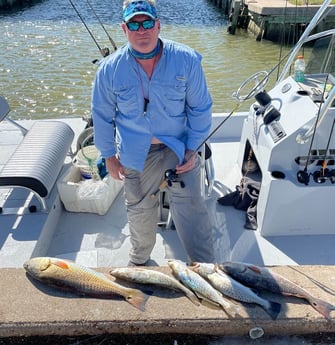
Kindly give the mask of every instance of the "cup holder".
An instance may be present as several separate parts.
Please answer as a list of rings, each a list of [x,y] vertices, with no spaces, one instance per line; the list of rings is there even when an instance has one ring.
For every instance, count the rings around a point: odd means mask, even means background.
[[[311,92],[306,90],[298,90],[297,93],[299,96],[310,96],[311,94]]]
[[[286,174],[280,171],[272,171],[271,174],[272,177],[276,179],[285,179],[286,176],[284,175]]]

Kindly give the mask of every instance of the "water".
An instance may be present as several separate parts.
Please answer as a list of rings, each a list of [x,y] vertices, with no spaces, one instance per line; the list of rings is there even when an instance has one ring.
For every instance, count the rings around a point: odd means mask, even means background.
[[[98,49],[74,10],[67,0],[34,1],[34,4],[19,11],[0,14],[0,50],[0,91],[8,100],[16,118],[37,118],[79,116],[90,115],[91,87],[97,66],[91,61],[101,57]],[[278,63],[280,45],[267,41],[256,42],[255,37],[242,30],[233,35],[228,34],[227,29],[228,22],[220,11],[208,0],[157,0],[162,24],[161,36],[179,41],[195,48],[203,55],[203,64],[209,86],[214,102],[214,112],[229,112],[235,107],[236,102],[231,95],[248,76],[260,70],[269,70]],[[91,4],[118,47],[125,43],[125,37],[120,27],[122,1],[90,0]],[[90,9],[86,1],[72,0],[76,6],[101,47],[112,47],[106,34]],[[240,110],[247,110],[251,104],[246,102],[241,105]]]

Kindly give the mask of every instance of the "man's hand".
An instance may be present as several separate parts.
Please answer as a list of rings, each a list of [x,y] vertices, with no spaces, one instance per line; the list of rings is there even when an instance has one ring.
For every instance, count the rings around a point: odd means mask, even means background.
[[[195,165],[196,159],[196,155],[193,150],[189,150],[189,149],[185,151],[185,154],[183,164],[179,165],[176,166],[176,173],[179,174],[185,173],[193,169]]]
[[[119,160],[116,156],[115,156],[104,159],[106,160],[106,166],[107,170],[112,177],[117,180],[124,180],[124,169]]]

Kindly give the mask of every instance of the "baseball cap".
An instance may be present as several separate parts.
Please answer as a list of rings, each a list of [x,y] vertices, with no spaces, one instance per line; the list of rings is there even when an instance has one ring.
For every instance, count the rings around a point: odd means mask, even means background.
[[[146,15],[152,18],[152,19],[156,19],[157,18],[157,14],[156,7],[147,1],[141,0],[137,1],[133,1],[131,2],[124,8],[123,13],[123,21],[126,22],[128,21],[135,16],[141,14]]]

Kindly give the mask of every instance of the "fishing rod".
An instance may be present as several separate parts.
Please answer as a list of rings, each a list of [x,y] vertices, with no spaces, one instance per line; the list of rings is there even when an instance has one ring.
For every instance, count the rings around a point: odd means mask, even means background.
[[[316,132],[318,126],[316,125],[318,124],[321,112],[322,102],[320,102],[317,115],[313,132],[312,131],[312,136],[310,145],[305,165],[304,170],[301,170],[297,172],[297,178],[298,182],[308,185],[309,183],[309,179],[310,175],[307,171],[307,168],[311,158],[312,152],[312,145],[313,145]],[[325,93],[326,91],[326,87],[328,79],[328,74],[326,79],[325,84],[322,95],[322,99],[324,100]]]
[[[83,24],[93,40],[100,52],[103,57],[105,57],[109,55],[110,53],[109,48],[101,48],[96,40],[94,36],[88,27],[83,18],[76,7],[72,1],[73,0],[69,0],[70,3],[73,8],[77,14]],[[94,63],[97,61],[95,60],[92,62]]]
[[[292,48],[285,56],[281,58],[278,62],[269,72],[264,72],[266,71],[256,73],[250,77],[240,86],[239,90],[241,90],[243,85],[244,87],[250,79],[251,80],[261,73],[264,73],[264,77],[253,87],[247,95],[242,97],[238,97],[237,92],[232,95],[237,98],[239,102],[236,105],[231,111],[209,134],[199,145],[196,149],[192,154],[189,159],[198,154],[198,152],[206,143],[222,126],[225,122],[233,116],[240,106],[242,101],[247,100],[264,84],[267,83],[268,78],[292,52],[293,50]],[[149,197],[153,198],[163,189],[169,184],[171,187],[172,182],[177,182],[178,174],[176,173],[176,169],[169,169],[165,171],[163,180],[157,191],[156,191]],[[262,108],[257,115],[258,115],[265,111],[269,106],[271,102],[271,97],[265,92],[260,92],[256,94],[261,96],[256,98],[259,103],[262,103],[260,108]],[[264,122],[267,126],[271,122],[279,118],[280,112],[273,107],[272,108],[265,117],[264,115]],[[179,181],[181,188],[185,187],[184,181]]]
[[[330,132],[326,149],[325,150],[323,161],[321,165],[321,169],[319,170],[314,171],[312,175],[315,182],[319,184],[323,183],[328,179],[330,179],[331,183],[335,183],[335,170],[331,170],[331,172],[327,167],[327,163],[328,165],[327,159],[329,159],[327,155],[329,148],[334,129],[335,122],[335,118],[334,117]]]
[[[285,56],[281,58],[279,62],[268,72],[263,72],[264,73],[264,77],[254,86],[246,96],[240,97],[242,101],[247,100],[263,85],[268,78],[280,65],[289,55],[292,52],[288,52]],[[201,143],[197,148],[194,153],[193,155],[195,155],[201,148],[221,127],[229,118],[233,116],[233,114],[237,111],[241,104],[240,100],[239,102],[227,116],[223,121],[219,123],[217,127],[213,129],[213,130]],[[268,103],[272,101],[271,100],[270,96],[267,96],[266,100]],[[259,72],[252,76],[247,79],[253,79],[251,78],[262,72]],[[236,94],[236,93],[232,94],[235,98]],[[246,85],[245,81],[242,85]]]
[[[115,51],[117,50],[117,47],[111,36],[109,34],[99,17],[92,6],[89,0],[86,0],[86,1],[96,18],[106,34]]]
[[[321,176],[324,177],[328,171],[327,166],[327,155],[330,145],[331,139],[333,135],[334,127],[335,123],[335,119],[334,117],[330,132],[326,148],[324,156],[324,159],[322,163],[321,172]],[[318,176],[314,176],[314,178],[316,177]],[[317,182],[319,182],[318,179]]]

